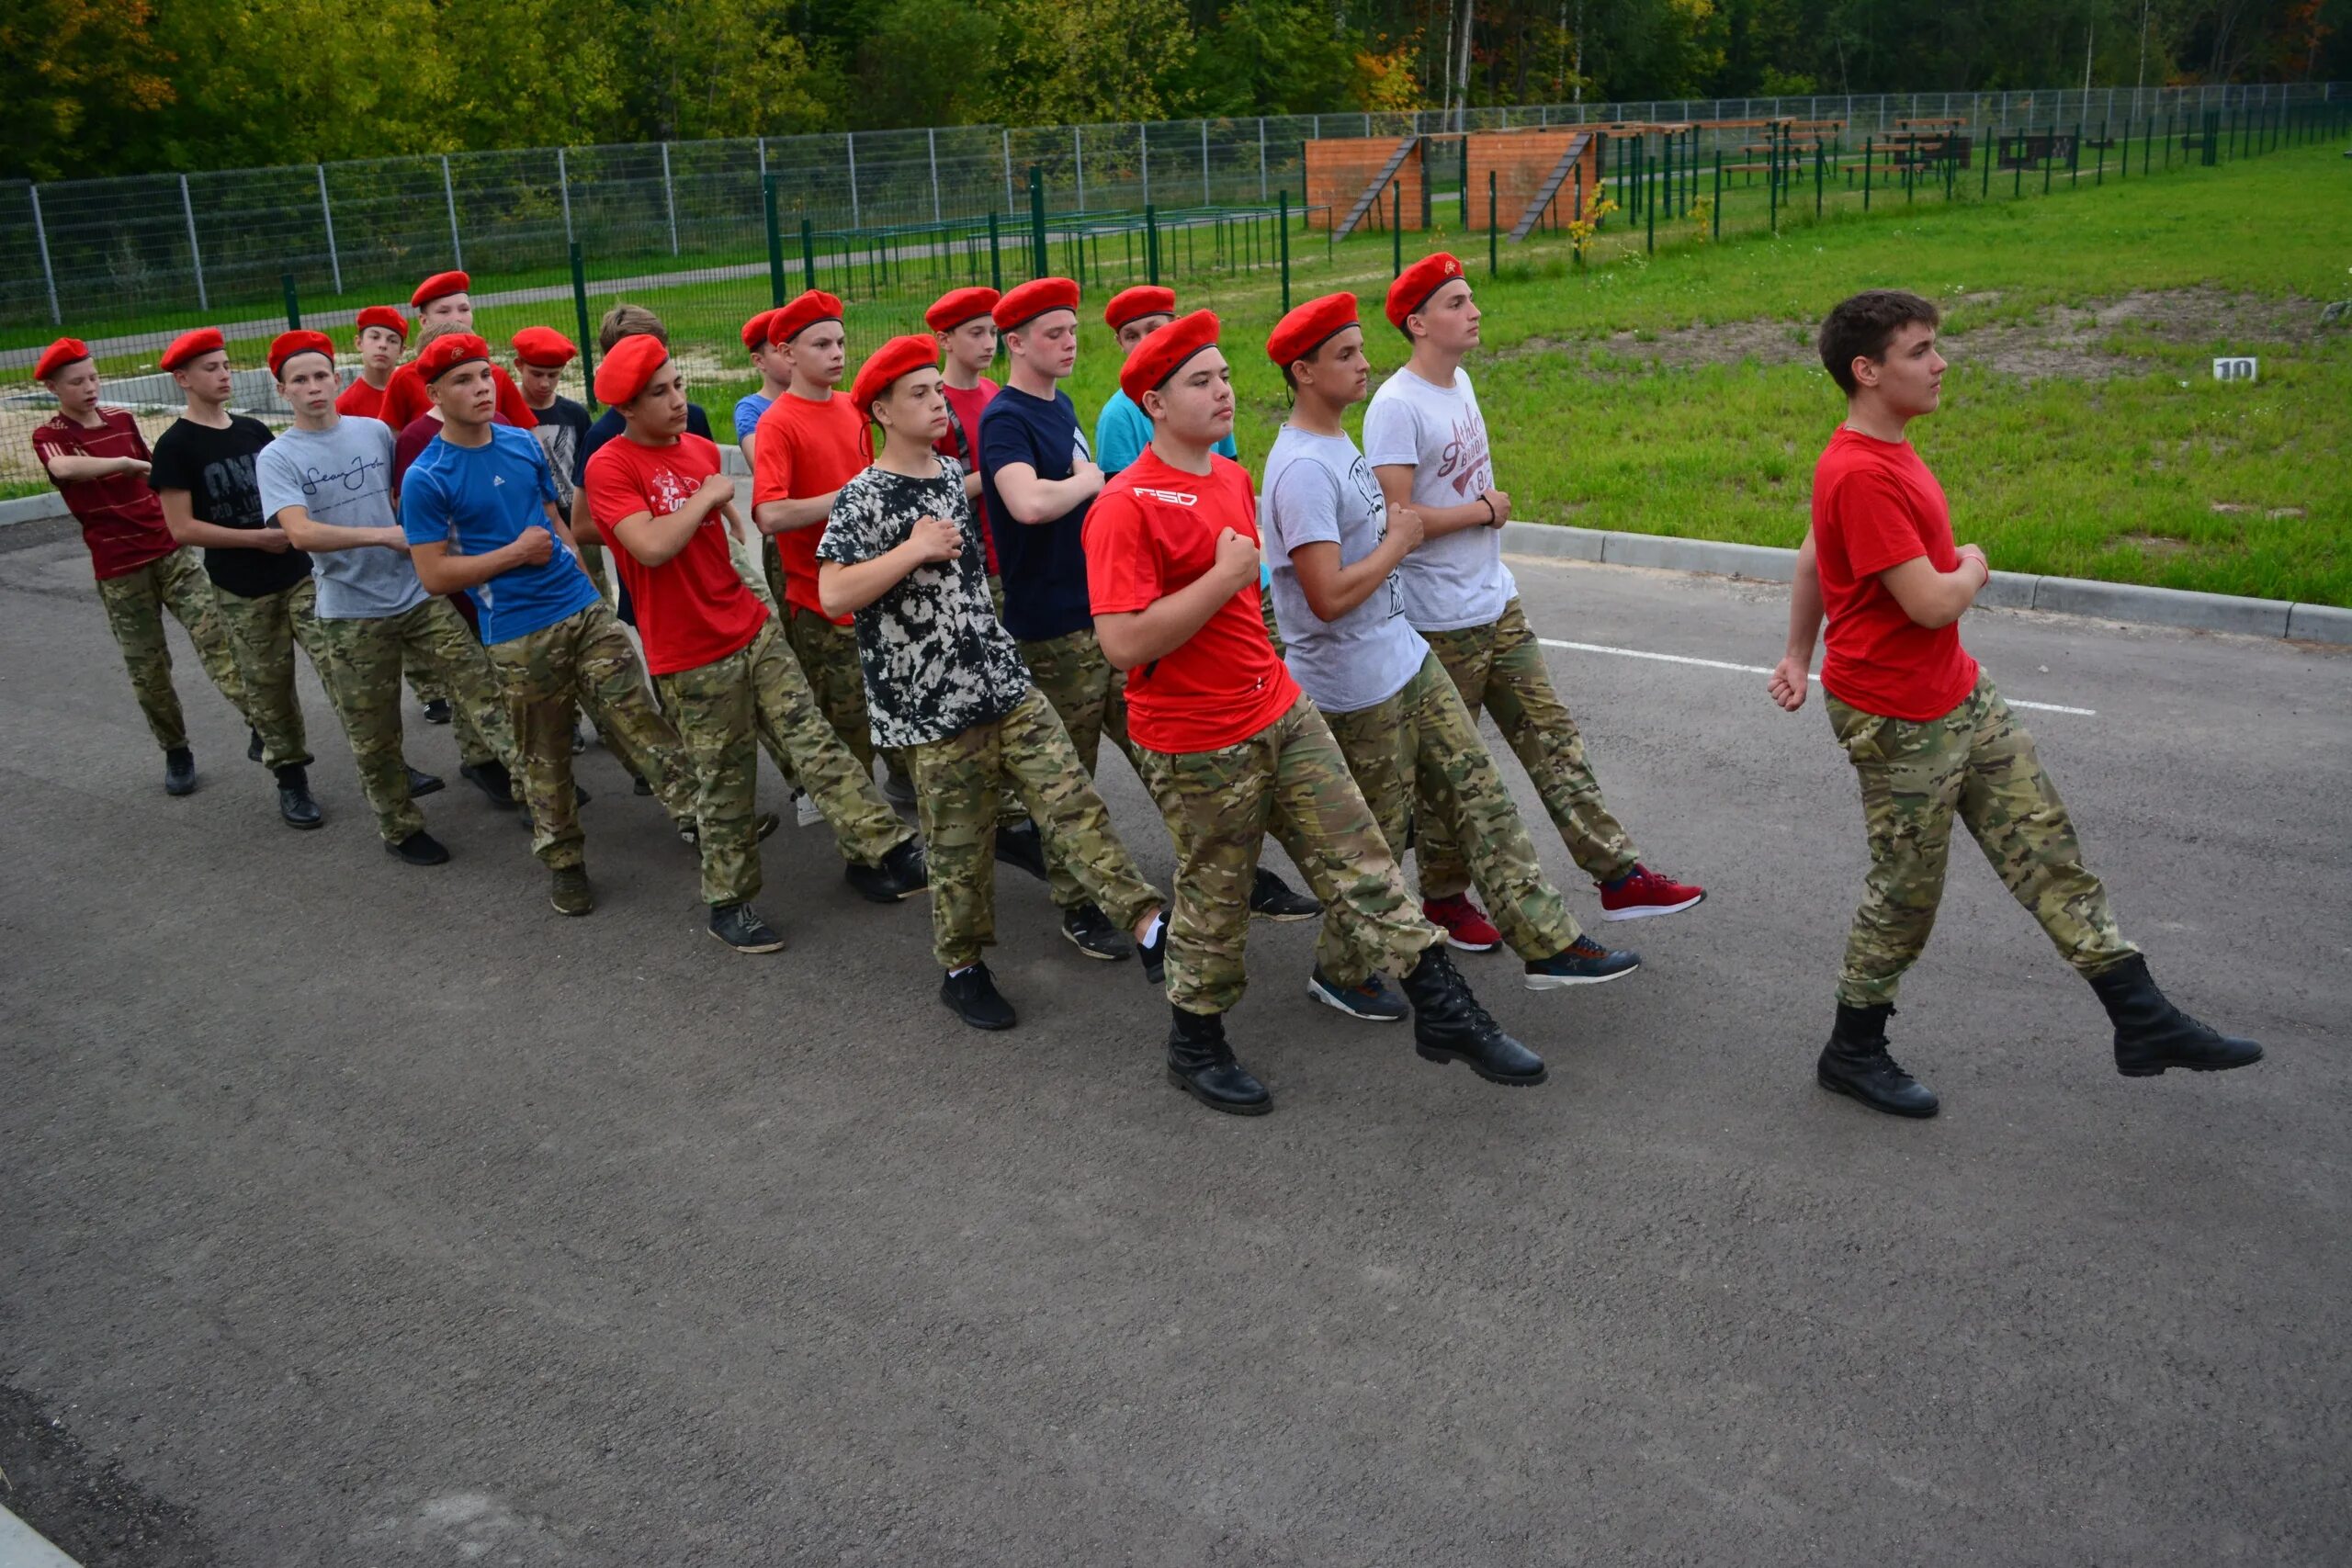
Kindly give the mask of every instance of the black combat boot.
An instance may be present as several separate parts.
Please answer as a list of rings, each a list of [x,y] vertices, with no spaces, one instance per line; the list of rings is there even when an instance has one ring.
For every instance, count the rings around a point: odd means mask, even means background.
[[[2246,1066],[2262,1059],[2263,1048],[2254,1042],[2224,1035],[2175,1007],[2153,982],[2143,957],[2135,954],[2124,963],[2087,979],[2114,1024],[2114,1054],[2118,1072],[2126,1077],[2158,1076],[2173,1066],[2196,1071],[2220,1071]]]
[[[1171,1007],[1172,1023],[1167,1045],[1167,1076],[1173,1084],[1213,1110],[1230,1114],[1259,1115],[1272,1111],[1271,1096],[1264,1087],[1238,1064],[1225,1036],[1220,1014],[1201,1015]]]
[[[165,754],[166,766],[164,785],[167,795],[174,796],[185,796],[196,789],[196,767],[191,749],[185,745],[168,750]]]
[[[1833,1034],[1818,1059],[1816,1076],[1822,1088],[1848,1096],[1885,1113],[1914,1118],[1932,1117],[1940,1107],[1937,1096],[1896,1064],[1888,1052],[1884,1023],[1894,1010],[1891,1003],[1857,1007],[1838,1003]]]
[[[301,764],[286,764],[275,771],[281,815],[289,826],[302,829],[313,829],[322,825],[322,814],[309,792],[305,767]]]
[[[1475,998],[1440,941],[1426,949],[1412,971],[1403,977],[1402,987],[1415,1012],[1416,1052],[1425,1059],[1441,1064],[1460,1060],[1486,1080],[1509,1087],[1530,1087],[1544,1082],[1548,1073],[1542,1058],[1504,1032]]]

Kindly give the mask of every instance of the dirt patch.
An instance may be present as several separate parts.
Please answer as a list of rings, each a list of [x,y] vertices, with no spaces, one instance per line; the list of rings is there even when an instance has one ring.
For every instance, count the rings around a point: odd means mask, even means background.
[[[2142,555],[2153,560],[2165,560],[2197,553],[2198,547],[2192,541],[2138,533],[2127,533],[2109,536],[2107,544],[2111,547],[2127,546],[2137,549]]]

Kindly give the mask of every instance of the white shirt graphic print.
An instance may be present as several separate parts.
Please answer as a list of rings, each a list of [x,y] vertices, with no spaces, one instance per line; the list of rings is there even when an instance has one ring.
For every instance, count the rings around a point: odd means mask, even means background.
[[[1471,504],[1494,483],[1487,432],[1467,374],[1457,369],[1452,387],[1439,387],[1401,367],[1382,384],[1371,399],[1363,426],[1364,458],[1375,468],[1408,464],[1415,468],[1411,498],[1414,505],[1435,509]],[[1501,559],[1500,530],[1479,525],[1427,541],[1404,559],[1396,574],[1409,624],[1425,633],[1487,626],[1497,621],[1516,592],[1515,582]]]

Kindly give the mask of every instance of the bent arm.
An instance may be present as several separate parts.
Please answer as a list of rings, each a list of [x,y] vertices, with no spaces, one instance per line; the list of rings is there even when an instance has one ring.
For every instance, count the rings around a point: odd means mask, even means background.
[[[715,488],[700,491],[675,512],[656,519],[649,510],[640,510],[616,520],[610,526],[611,536],[634,558],[648,567],[657,567],[669,561],[686,547],[714,510],[724,504],[719,491]]]
[[[233,529],[195,518],[188,490],[164,489],[157,491],[170,534],[178,544],[209,548],[267,549],[284,542],[286,537],[278,528]]]
[[[755,503],[752,519],[763,533],[773,535],[821,525],[829,520],[837,491],[816,497],[797,499],[782,499]]]
[[[1923,554],[1880,572],[1879,579],[1914,623],[1925,628],[1939,629],[1957,622],[1970,606],[1974,597],[1989,579],[1989,566],[1980,556],[1963,555],[1952,571],[1938,571]]]
[[[313,553],[329,552],[368,547],[390,547],[405,553],[409,546],[404,532],[398,527],[356,528],[322,524],[311,517],[304,507],[289,505],[277,510],[271,521],[285,533],[293,548]]]
[[[1125,671],[1168,656],[1193,637],[1216,611],[1238,591],[1237,585],[1213,570],[1140,611],[1096,615],[1093,626],[1103,655],[1115,670]]]
[[[877,557],[854,565],[828,560],[819,562],[818,596],[827,615],[837,617],[848,615],[871,605],[925,562],[911,539]]]
[[[476,587],[524,562],[519,544],[512,544],[481,556],[449,556],[447,539],[412,545],[412,559],[420,581],[428,592],[443,596]]]
[[[1422,517],[1424,540],[1491,525],[1494,516],[1487,503],[1478,497],[1460,505],[1431,507],[1415,502],[1411,489],[1418,466],[1407,464],[1378,465],[1374,470],[1389,508],[1412,507]]]
[[[1311,611],[1324,622],[1336,622],[1363,604],[1383,584],[1408,550],[1404,536],[1391,532],[1364,558],[1350,565],[1341,565],[1339,544],[1327,540],[1306,543],[1290,551],[1290,562]]]
[[[996,470],[996,490],[1008,513],[1017,522],[1029,526],[1052,523],[1092,498],[1102,489],[1101,469],[1083,464],[1066,479],[1049,480],[1040,478],[1033,466],[1009,462]]]
[[[131,457],[102,457],[71,453],[43,457],[44,467],[51,478],[61,482],[74,482],[107,478],[122,472],[147,474],[151,467],[146,461]]]

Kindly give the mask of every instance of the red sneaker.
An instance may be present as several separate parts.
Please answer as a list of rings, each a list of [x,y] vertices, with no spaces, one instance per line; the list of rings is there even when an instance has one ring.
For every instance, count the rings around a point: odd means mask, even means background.
[[[1489,952],[1501,944],[1502,935],[1482,910],[1464,893],[1447,898],[1425,901],[1422,908],[1425,917],[1442,930],[1449,945],[1468,952]]]
[[[1695,906],[1706,897],[1702,887],[1681,884],[1637,863],[1632,872],[1613,884],[1599,884],[1605,920],[1618,921],[1673,914]]]

